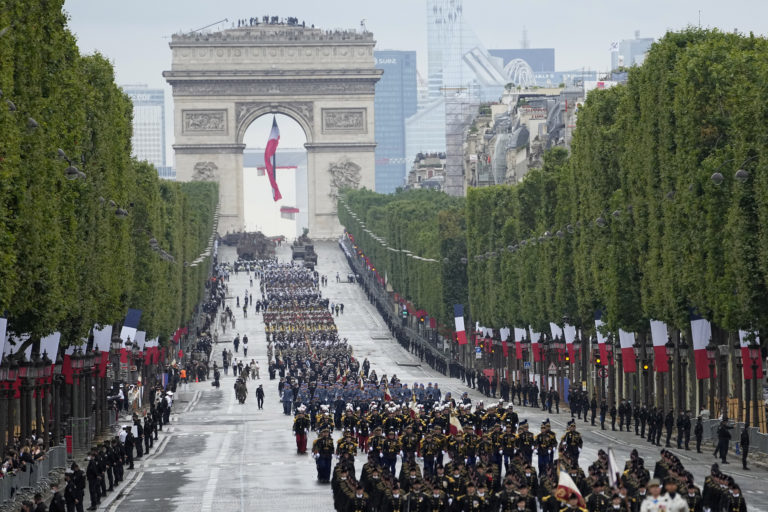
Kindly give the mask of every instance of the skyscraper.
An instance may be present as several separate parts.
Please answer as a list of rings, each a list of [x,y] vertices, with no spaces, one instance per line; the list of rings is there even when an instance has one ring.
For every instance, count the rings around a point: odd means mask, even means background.
[[[417,85],[416,52],[410,51],[375,51],[376,67],[385,71],[380,80],[376,85],[375,99],[376,166],[375,185],[377,193],[392,193],[399,187],[404,185],[407,171],[405,154],[406,150],[405,120],[417,111]]]
[[[162,177],[168,177],[168,171],[165,167],[166,163],[165,114],[165,98],[163,89],[149,89],[147,85],[141,84],[123,85],[124,92],[129,96],[133,103],[133,122],[132,155],[139,160],[148,162],[155,166]]]

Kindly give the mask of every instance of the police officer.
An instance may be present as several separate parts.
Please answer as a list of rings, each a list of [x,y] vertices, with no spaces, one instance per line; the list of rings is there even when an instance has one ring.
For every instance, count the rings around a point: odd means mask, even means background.
[[[696,447],[697,453],[701,454],[701,446],[703,435],[703,428],[702,417],[698,415],[696,425],[694,429],[694,434],[696,441]]]
[[[747,460],[749,449],[750,442],[749,431],[749,424],[745,424],[744,428],[742,430],[740,438],[740,442],[742,453],[742,464],[744,470],[750,470],[747,466]]]

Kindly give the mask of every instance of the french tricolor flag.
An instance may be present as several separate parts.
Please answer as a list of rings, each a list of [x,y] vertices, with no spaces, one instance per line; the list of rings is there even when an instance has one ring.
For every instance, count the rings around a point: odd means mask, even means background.
[[[570,325],[566,323],[563,329],[565,341],[569,357],[572,365],[575,361],[575,349],[574,344],[576,337],[576,330],[575,326]]]
[[[701,379],[710,378],[709,361],[707,355],[706,348],[710,341],[711,337],[711,325],[709,321],[695,313],[691,311],[690,316],[690,322],[691,326],[697,379]]]
[[[752,365],[755,365],[757,374],[756,378],[763,379],[762,357],[759,357],[753,360],[749,355],[750,338],[754,337],[755,342],[759,348],[759,338],[755,332],[753,336],[749,332],[739,330],[739,338],[743,363],[743,375],[745,380],[749,380],[753,379]]]
[[[526,330],[524,328],[520,328],[514,327],[515,346],[516,354],[516,359],[522,360],[523,356],[522,342],[525,338],[526,334]]]
[[[663,321],[651,320],[650,322],[652,339],[654,351],[654,367],[657,372],[661,373],[665,373],[669,371],[667,354],[666,353],[666,345],[668,338],[668,333],[667,326]]]
[[[133,309],[129,309],[126,315],[126,317],[121,330],[120,337],[123,343],[120,353],[121,355],[120,359],[122,363],[127,363],[128,359],[127,350],[125,345],[128,340],[135,340],[137,331],[142,314],[142,310]]]
[[[274,115],[273,117],[273,123],[269,139],[267,143],[264,156],[265,160],[266,171],[273,193],[273,200],[276,202],[282,198],[276,180],[276,152],[280,138],[280,132]]]
[[[506,327],[500,329],[500,337],[501,339],[503,356],[508,358],[508,345],[507,341],[509,337],[510,333],[510,329]]]
[[[632,332],[626,332],[620,329],[619,330],[619,336],[622,358],[623,369],[624,373],[634,373],[637,371],[636,358],[634,351],[635,339],[635,334]]]
[[[467,345],[467,340],[464,319],[464,309],[462,304],[456,304],[454,306],[455,328],[457,339],[459,345]]]
[[[95,324],[93,329],[94,349],[100,351],[101,355],[99,366],[99,377],[104,378],[106,374],[106,370],[108,362],[111,343],[112,329],[112,325],[106,325],[101,328]]]
[[[595,320],[596,334],[598,343],[599,353],[600,358],[603,365],[608,365],[608,357],[606,343],[606,338],[601,331],[601,329],[604,324],[602,320],[602,310],[595,311]]]
[[[541,355],[539,341],[540,341],[541,333],[536,333],[530,325],[529,330],[530,334],[532,350],[534,358],[534,362],[541,362]]]

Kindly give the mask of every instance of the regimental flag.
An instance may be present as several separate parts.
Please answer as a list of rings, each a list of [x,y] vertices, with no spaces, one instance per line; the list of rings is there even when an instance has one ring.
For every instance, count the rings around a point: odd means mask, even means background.
[[[623,369],[624,373],[634,373],[637,371],[636,358],[634,350],[635,340],[635,334],[631,332],[626,332],[620,329],[619,332],[619,336],[622,358]]]
[[[616,460],[613,448],[609,446],[608,453],[608,463],[609,461],[608,474],[609,482],[611,487],[615,487],[622,472]]]
[[[556,323],[552,322],[550,322],[550,328],[553,340],[556,338],[564,336],[563,335],[563,330]]]
[[[668,337],[667,325],[661,321],[651,320],[650,322],[652,339],[654,350],[654,369],[660,373],[665,373],[669,371],[667,355],[666,354],[666,345]]]
[[[265,162],[266,172],[272,188],[273,196],[273,200],[276,202],[282,198],[276,180],[276,151],[279,143],[280,133],[275,116],[273,116],[273,123],[269,139],[267,143],[264,156]]]
[[[526,332],[524,328],[519,328],[515,327],[514,330],[515,341],[516,359],[522,360],[523,356],[522,341],[525,338]]]
[[[462,426],[458,418],[452,410],[450,414],[449,426],[449,430],[450,434],[455,436],[460,434],[463,431]]]
[[[454,305],[455,329],[457,338],[458,345],[467,345],[467,340],[464,319],[464,310],[462,304]]]
[[[743,375],[745,380],[749,380],[753,379],[752,365],[756,365],[756,378],[763,379],[762,357],[759,357],[753,360],[750,356],[749,352],[750,338],[751,337],[749,332],[739,330],[739,337],[743,363]],[[754,341],[759,348],[759,338],[755,332],[754,335]]]
[[[602,316],[602,311],[598,309],[595,313],[595,321],[596,333],[598,344],[599,352],[599,356],[603,365],[608,365],[608,356],[606,344],[606,338],[601,331],[601,327],[605,324],[604,323],[601,318]]]
[[[99,364],[99,377],[104,378],[106,374],[106,370],[108,362],[111,343],[112,331],[112,325],[106,325],[100,329],[97,325],[94,325],[93,330],[94,343],[93,344],[94,349],[100,352],[101,356]]]
[[[534,358],[534,362],[538,362],[541,361],[541,355],[539,342],[541,334],[534,331],[532,327],[529,326],[530,337],[531,341],[532,350]]]
[[[710,378],[709,363],[707,355],[706,348],[710,341],[711,337],[711,323],[694,312],[690,312],[690,319],[692,334],[697,379],[701,379]]]
[[[564,336],[569,358],[572,365],[575,361],[575,348],[574,344],[576,337],[576,330],[575,326],[570,325],[566,323],[563,328]]]
[[[558,485],[555,491],[555,497],[562,502],[567,502],[570,497],[575,495],[578,500],[578,507],[586,512],[586,503],[584,499],[573,480],[567,472],[560,470]]]

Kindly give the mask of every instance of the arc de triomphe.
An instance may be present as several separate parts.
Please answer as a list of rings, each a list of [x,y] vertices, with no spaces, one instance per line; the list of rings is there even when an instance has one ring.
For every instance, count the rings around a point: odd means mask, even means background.
[[[173,35],[170,45],[172,52],[172,69],[163,73],[174,92],[175,160],[177,179],[181,181],[214,180],[219,183],[221,208],[219,226],[222,233],[242,230],[244,225],[243,162],[243,137],[250,124],[260,116],[275,113],[288,115],[300,124],[307,136],[309,227],[312,238],[330,238],[340,234],[341,229],[336,216],[337,189],[349,186],[375,189],[374,87],[382,72],[376,69],[373,51],[375,43],[372,34],[352,31],[332,31],[284,25],[257,25],[206,34],[197,33]]]

